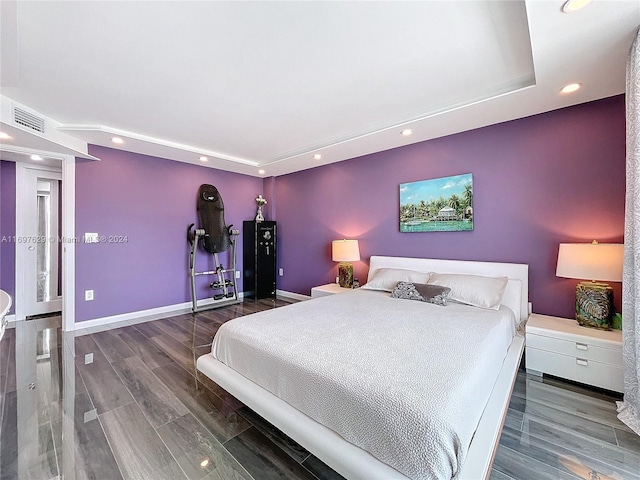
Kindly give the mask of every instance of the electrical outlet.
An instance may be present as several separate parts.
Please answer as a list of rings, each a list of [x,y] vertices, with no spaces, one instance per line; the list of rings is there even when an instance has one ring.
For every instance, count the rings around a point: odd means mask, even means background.
[[[93,363],[93,353],[87,353],[89,354],[85,354],[85,365]]]
[[[85,290],[85,301],[90,301],[94,300],[94,290]]]
[[[241,275],[239,274],[242,272],[238,271],[235,271],[235,278],[238,279],[239,279]]]
[[[283,268],[280,268],[279,271],[279,276],[283,276],[284,274]]]

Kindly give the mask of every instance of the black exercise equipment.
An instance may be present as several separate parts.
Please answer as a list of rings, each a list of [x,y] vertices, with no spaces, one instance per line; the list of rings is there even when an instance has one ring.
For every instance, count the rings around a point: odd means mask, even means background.
[[[224,218],[224,204],[221,196],[216,187],[212,185],[204,184],[199,187],[198,193],[197,206],[200,228],[194,229],[195,224],[190,224],[187,230],[187,240],[190,246],[189,266],[191,283],[192,311],[196,312],[205,308],[213,308],[240,302],[235,282],[236,260],[236,240],[240,230],[232,230],[232,225],[226,226]],[[206,305],[199,305],[197,297],[195,279],[203,275],[216,275],[216,280],[209,285],[215,292],[212,297],[212,301],[207,302]],[[215,263],[215,270],[202,272],[196,272],[196,257],[200,240],[202,240],[202,248],[208,253],[213,255]],[[230,250],[232,267],[227,269],[220,263],[218,254]]]

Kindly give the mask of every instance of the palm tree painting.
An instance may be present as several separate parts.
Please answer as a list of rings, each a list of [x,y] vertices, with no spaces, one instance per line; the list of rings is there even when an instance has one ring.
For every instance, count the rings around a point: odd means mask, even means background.
[[[473,186],[472,173],[453,176],[402,184],[399,185],[400,196],[400,232],[406,232],[461,231],[473,231]]]

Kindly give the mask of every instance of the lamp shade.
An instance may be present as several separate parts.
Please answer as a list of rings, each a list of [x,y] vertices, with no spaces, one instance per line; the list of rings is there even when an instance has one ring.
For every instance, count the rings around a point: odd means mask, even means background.
[[[345,262],[360,261],[360,255],[358,243],[358,240],[349,240],[346,239],[342,240],[334,240],[332,243],[332,261]]]
[[[622,282],[623,256],[624,248],[623,244],[600,244],[595,241],[591,244],[583,243],[562,243],[559,247],[556,276],[560,277],[577,279]]]

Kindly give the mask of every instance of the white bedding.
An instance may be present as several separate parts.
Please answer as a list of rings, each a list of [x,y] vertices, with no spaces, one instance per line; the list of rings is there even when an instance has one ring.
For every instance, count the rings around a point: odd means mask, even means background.
[[[212,355],[222,362],[346,439],[411,478],[455,478],[465,457],[466,452],[513,335],[514,313],[503,305],[499,311],[485,310],[458,304],[443,307],[421,302],[390,298],[388,292],[360,290],[299,303],[229,321],[218,330],[212,348]]]

